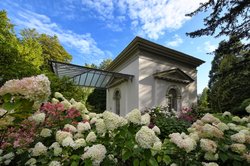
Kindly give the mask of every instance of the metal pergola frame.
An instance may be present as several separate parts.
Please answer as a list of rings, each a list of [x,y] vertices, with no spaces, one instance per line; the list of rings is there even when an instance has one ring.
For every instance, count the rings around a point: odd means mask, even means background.
[[[80,66],[78,65],[55,61],[50,59],[49,63],[54,73],[60,77],[69,77],[75,84],[76,85],[80,86],[97,88],[106,89],[111,87],[117,85],[117,83],[121,83],[128,80],[132,80],[134,76],[133,75],[125,74],[114,72],[98,69],[94,69],[94,68]]]

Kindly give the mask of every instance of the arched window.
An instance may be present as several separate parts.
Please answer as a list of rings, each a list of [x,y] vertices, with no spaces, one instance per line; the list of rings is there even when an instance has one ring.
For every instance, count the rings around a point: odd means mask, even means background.
[[[115,110],[116,114],[120,115],[120,101],[121,95],[119,90],[116,90],[114,94],[115,106]]]
[[[168,105],[170,110],[173,109],[176,111],[177,111],[177,90],[173,88],[171,88],[168,92],[168,96],[167,94],[168,98]]]

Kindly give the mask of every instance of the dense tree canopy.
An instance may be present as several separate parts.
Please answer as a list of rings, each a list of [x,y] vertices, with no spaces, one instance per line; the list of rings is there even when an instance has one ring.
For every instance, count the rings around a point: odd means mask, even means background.
[[[54,60],[64,62],[69,62],[72,60],[72,56],[66,51],[60,43],[57,37],[58,36],[50,36],[46,34],[40,34],[34,29],[25,29],[20,32],[20,33],[22,37],[22,40],[27,41],[32,41],[38,43],[38,44],[41,48],[41,53],[37,53],[36,55],[42,55],[40,56],[42,59],[42,66],[44,69],[44,67],[48,68],[48,60]]]
[[[211,11],[210,15],[205,18],[204,21],[205,28],[200,29],[193,32],[187,33],[189,36],[193,37],[197,37],[205,35],[214,35],[217,37],[223,35],[231,36],[233,35],[237,35],[240,39],[244,38],[249,39],[250,37],[249,33],[250,31],[250,1],[248,0],[209,0],[209,1],[202,4],[201,4],[199,8],[193,12],[189,14],[186,15],[191,16],[193,16],[201,12],[209,12]]]
[[[0,11],[0,85],[1,85],[6,81],[10,79],[18,78],[37,74],[39,73],[39,69],[34,65],[39,62],[40,64],[39,59],[33,63],[32,62],[28,57],[33,57],[34,59],[34,51],[29,49],[29,45],[33,46],[34,48],[36,43],[33,43],[29,41],[22,41],[20,42],[18,38],[16,36],[14,31],[14,27],[9,20],[5,11]]]
[[[212,63],[212,68],[209,74],[210,79],[209,83],[210,93],[209,102],[213,110],[219,112],[228,111],[233,109],[234,113],[238,113],[245,112],[244,110],[240,110],[238,109],[243,101],[250,97],[250,51],[241,43],[239,38],[233,36],[227,41],[222,41],[219,46],[215,51],[215,57]]]

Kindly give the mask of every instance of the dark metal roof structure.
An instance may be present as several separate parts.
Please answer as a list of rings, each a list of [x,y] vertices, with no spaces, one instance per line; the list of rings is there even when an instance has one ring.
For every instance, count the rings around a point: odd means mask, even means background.
[[[79,86],[91,87],[96,88],[103,88],[105,89],[114,86],[130,79],[131,81],[134,76],[132,75],[125,74],[113,72],[97,69],[86,67],[81,66],[67,63],[55,61],[50,60],[49,62],[54,73],[60,77],[67,77],[71,78],[74,83]]]
[[[155,73],[154,76],[156,78],[165,80],[174,82],[188,84],[194,81],[191,77],[181,70],[179,68],[175,68],[175,69],[168,70],[160,72]]]

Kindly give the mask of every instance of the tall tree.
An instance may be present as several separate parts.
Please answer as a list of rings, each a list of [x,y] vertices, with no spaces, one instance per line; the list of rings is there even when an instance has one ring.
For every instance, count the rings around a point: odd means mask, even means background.
[[[208,0],[208,2],[202,3],[198,9],[193,12],[189,14],[186,15],[189,16],[193,16],[201,12],[211,12],[204,20],[204,22],[205,28],[200,29],[193,32],[187,33],[189,36],[193,37],[197,37],[205,35],[214,35],[217,37],[223,35],[231,36],[234,35],[238,36],[241,39],[245,38],[248,39],[250,38],[249,31],[250,33],[250,1],[248,0]]]
[[[33,30],[33,34],[29,34],[28,31],[29,30],[23,29],[25,30],[21,30],[20,35],[21,33],[21,38],[18,40],[20,40],[19,51],[21,55],[24,60],[31,63],[39,70],[44,63],[44,59],[42,55],[42,47],[40,43],[38,41],[36,37],[38,37],[38,32],[36,35],[34,28]],[[32,35],[34,36],[31,36]]]
[[[29,50],[28,52],[21,50],[28,50],[28,47],[22,45],[16,36],[14,31],[14,27],[11,23],[7,16],[7,13],[4,11],[0,11],[0,85],[1,85],[6,81],[12,79],[22,78],[22,77],[34,75],[40,72],[39,71],[29,60],[23,58],[24,54],[27,58],[30,54]]]
[[[60,43],[57,37],[58,36],[50,36],[45,34],[41,34],[38,39],[38,40],[42,47],[43,52],[42,53],[44,60],[44,64],[48,64],[48,60],[54,60],[64,62],[69,62],[72,60],[72,56],[68,53]]]
[[[46,34],[40,34],[34,29],[26,29],[22,30],[20,34],[21,34],[23,40],[26,41],[30,41],[28,40],[35,41],[39,44],[42,49],[42,51],[41,55],[43,59],[43,63],[42,67],[44,68],[44,67],[48,69],[48,60],[54,60],[64,62],[69,62],[72,60],[72,56],[68,53],[60,43],[57,37],[58,36],[50,36]]]
[[[228,41],[222,41],[219,46],[215,51],[215,57],[212,63],[212,68],[209,74],[210,79],[209,84],[210,91],[209,96],[209,102],[213,110],[217,112],[230,111],[230,110],[240,114],[244,111],[237,109],[241,104],[244,100],[250,97],[250,52],[240,41],[240,39],[233,35]]]
[[[100,63],[100,64],[98,68],[101,69],[105,70],[111,63],[112,61],[112,59],[106,59],[104,60]]]

